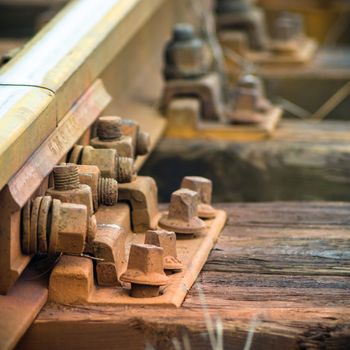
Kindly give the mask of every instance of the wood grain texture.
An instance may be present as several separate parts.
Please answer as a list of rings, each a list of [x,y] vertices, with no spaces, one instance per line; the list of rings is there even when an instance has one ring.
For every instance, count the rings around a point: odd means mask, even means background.
[[[228,204],[221,207],[228,211],[229,219],[227,226],[197,281],[179,310],[168,309],[161,312],[153,308],[83,307],[79,308],[47,305],[19,344],[18,349],[59,348],[71,349],[75,348],[84,349],[100,348],[107,349],[143,349],[147,341],[157,349],[172,349],[171,340],[175,336],[181,341],[184,334],[189,336],[192,349],[210,349],[200,289],[204,292],[206,308],[213,318],[220,318],[224,328],[224,349],[243,349],[252,321],[256,320],[252,349],[347,349],[350,342],[350,258],[349,247],[350,221],[349,216],[350,204],[340,203],[263,203],[238,205]]]

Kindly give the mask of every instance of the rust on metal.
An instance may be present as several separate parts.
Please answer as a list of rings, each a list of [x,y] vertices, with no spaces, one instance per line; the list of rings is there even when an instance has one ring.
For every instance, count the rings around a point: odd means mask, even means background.
[[[183,178],[181,184],[181,188],[187,188],[194,191],[198,193],[199,198],[198,207],[198,217],[205,219],[214,218],[216,214],[216,210],[212,207],[211,203],[212,199],[212,181],[206,178],[198,176],[187,176]]]
[[[119,183],[123,183],[132,181],[134,177],[134,159],[130,157],[123,157],[119,156],[116,149],[106,148],[97,149],[91,146],[85,146],[81,148],[78,144],[76,147],[76,151],[73,151],[72,156],[74,153],[74,158],[79,160],[79,164],[86,165],[93,165],[97,166],[100,170],[103,177],[112,178],[116,179]],[[79,151],[80,155],[76,155]],[[69,159],[72,161],[72,158]]]
[[[257,64],[271,65],[274,64],[283,64],[288,65],[303,64],[312,60],[315,54],[317,47],[316,42],[305,35],[303,20],[302,16],[298,14],[285,11],[279,13],[273,21],[272,28],[272,35],[267,34],[267,21],[265,15],[260,9],[250,2],[246,0],[233,1],[227,0],[219,0],[216,9],[216,20],[218,33],[221,44],[225,48],[237,52],[250,62]]]
[[[90,143],[92,147],[99,148],[108,148],[115,149],[120,157],[124,157],[135,158],[135,150],[134,150],[132,137],[124,135],[121,128],[122,124],[122,118],[115,116],[105,116],[99,118],[97,122],[97,137],[91,139]]]
[[[71,203],[82,204],[86,206],[89,214],[91,216],[94,212],[92,197],[92,191],[90,186],[80,183],[78,169],[77,165],[69,163],[67,164],[62,164],[55,166],[53,170],[54,180],[54,187],[48,188],[46,194],[54,198],[66,203]]]
[[[246,74],[241,78],[233,92],[228,92],[223,75],[213,68],[209,66],[199,74],[181,74],[181,64],[178,68],[174,57],[182,57],[181,53],[185,56],[188,49],[186,45],[193,46],[194,44],[185,43],[177,45],[173,38],[165,49],[165,76],[166,82],[161,101],[161,110],[168,115],[169,124],[168,131],[169,136],[187,137],[186,135],[193,135],[195,129],[200,136],[202,131],[220,134],[219,126],[225,129],[234,131],[240,125],[260,128],[268,133],[276,127],[281,115],[281,110],[270,103],[264,95],[261,80]],[[184,110],[180,109],[178,104],[175,109],[173,102],[186,99],[196,99],[199,103],[199,110],[198,114],[196,107],[192,107],[191,118],[185,117],[192,104],[188,103],[184,106]],[[190,25],[181,25],[173,30],[175,34],[181,28],[179,36],[181,36],[181,30],[185,31],[182,35],[191,37],[190,42],[196,38]],[[205,59],[205,51],[195,50],[198,63]],[[167,67],[171,71],[177,68],[176,74],[167,73]]]
[[[198,78],[208,73],[212,64],[212,59],[207,46],[206,43],[195,35],[193,27],[189,24],[185,23],[182,23],[175,25],[171,39],[167,44],[165,50],[165,66],[163,74],[166,80],[175,79],[189,79]]]
[[[101,260],[97,262],[96,267],[97,283],[101,286],[111,286],[120,285],[118,278],[122,273],[125,262],[125,247],[128,232],[122,227],[116,224],[99,224],[97,228],[97,233],[93,243],[93,254]]]
[[[131,287],[130,296],[138,298],[155,297],[159,295],[159,287],[167,284],[170,281],[164,272],[163,257],[163,249],[154,245],[144,244],[131,244],[127,271],[121,275],[121,281],[131,283]]]
[[[154,245],[163,248],[164,253],[163,256],[163,264],[165,270],[182,270],[183,266],[182,262],[178,259],[177,255],[176,244],[176,233],[164,230],[147,230],[145,237],[145,244]]]
[[[231,123],[252,124],[256,124],[263,123],[266,118],[271,114],[275,107],[268,101],[264,94],[262,79],[250,74],[245,74],[238,80],[237,85],[234,91],[233,98],[231,104],[231,110],[228,114],[228,118]]]
[[[150,151],[151,143],[150,134],[141,130],[139,125],[136,121],[129,119],[123,119],[122,121],[122,125],[123,135],[132,137],[134,150],[135,150],[135,157],[140,156],[146,155]]]
[[[198,234],[202,232],[206,226],[204,222],[198,217],[198,211],[197,207],[199,198],[197,192],[190,190],[186,188],[182,188],[172,193],[171,199],[168,212],[163,214],[159,221],[159,226],[165,230],[174,231],[175,233],[186,234]]]
[[[39,214],[37,231],[38,241],[38,252],[41,253],[46,253],[48,249],[48,244],[47,239],[48,235],[47,228],[48,228],[50,223],[49,218],[50,210],[52,203],[52,197],[48,196],[44,196],[41,203],[40,208]]]
[[[99,205],[104,205],[111,206],[116,204],[118,199],[118,183],[115,179],[111,178],[105,178],[101,177],[101,173],[98,167],[93,165],[78,165],[78,171],[80,183],[87,185],[91,188],[94,207],[95,212],[97,210]]]
[[[133,231],[137,233],[146,231],[149,229],[155,229],[157,225],[158,205],[158,191],[156,183],[153,178],[144,176],[137,176],[134,181],[127,183],[119,184],[119,200],[127,202],[131,206],[132,224]]]

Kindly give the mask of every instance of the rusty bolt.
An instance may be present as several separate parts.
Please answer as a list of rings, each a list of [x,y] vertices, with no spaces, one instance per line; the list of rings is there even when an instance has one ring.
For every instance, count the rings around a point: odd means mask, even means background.
[[[114,116],[103,116],[98,119],[97,124],[97,128],[96,132],[99,139],[104,140],[109,140],[118,139],[122,137],[123,135],[121,128],[121,124],[122,120],[120,117]]]
[[[100,170],[103,177],[107,177],[116,178],[117,160],[117,153],[115,149],[96,149],[91,146],[84,146],[82,152],[80,164],[85,165],[93,165],[97,166]]]
[[[154,245],[163,248],[164,253],[163,256],[163,264],[165,270],[180,270],[183,268],[183,264],[181,262],[177,257],[176,244],[176,233],[164,230],[150,230],[146,232],[145,240],[144,244]]]
[[[123,183],[128,183],[133,181],[134,177],[134,162],[132,158],[124,157],[118,157],[117,176],[117,178],[118,182]]]
[[[126,136],[130,136],[132,139],[133,145],[135,152],[135,157],[147,154],[150,150],[150,138],[149,134],[140,130],[140,126],[139,125],[136,121],[128,119],[123,119],[122,122],[122,126],[123,134]]]
[[[232,104],[232,113],[228,114],[228,118],[231,122],[248,123],[259,123],[265,118],[262,114],[266,112],[271,108],[271,104],[265,97],[261,80],[254,75],[246,74],[241,77],[238,82],[234,94]]]
[[[123,134],[122,125],[122,118],[115,116],[105,116],[99,118],[97,124],[97,137],[93,138],[90,142],[91,146],[95,148],[108,148],[115,149],[119,156],[125,157],[129,157],[134,158],[135,151],[134,148],[133,141],[131,137]]]
[[[48,250],[49,254],[65,253],[70,254],[81,254],[84,250],[86,237],[88,229],[87,225],[88,221],[88,216],[87,207],[81,204],[63,203],[59,200],[53,198],[51,217],[51,222],[49,244]]]
[[[212,181],[206,178],[197,176],[187,176],[182,179],[181,188],[186,188],[194,191],[198,193],[199,198],[198,211],[198,216],[201,218],[206,218],[208,219],[213,218],[217,215],[215,209],[211,206],[212,192]]]
[[[99,205],[104,205],[111,206],[116,205],[118,198],[118,183],[115,179],[109,178],[102,178],[101,173],[98,167],[93,165],[78,165],[78,170],[80,183],[88,185],[91,188],[92,192],[94,207],[95,211],[97,210]]]
[[[304,30],[303,19],[301,15],[287,12],[283,12],[275,21],[274,37],[271,43],[271,48],[275,53],[280,54],[292,54],[298,51],[300,47],[300,43],[304,36]]]
[[[303,35],[304,30],[303,29],[303,20],[301,15],[287,12],[283,12],[275,21],[275,28],[274,32],[275,36],[275,39],[283,41],[287,41],[294,40]]]
[[[146,155],[150,150],[150,136],[148,133],[141,131],[139,131],[137,136],[136,151],[136,155]]]
[[[205,227],[205,223],[198,217],[198,196],[197,192],[187,189],[183,188],[176,191],[172,193],[171,200],[168,213],[162,215],[159,221],[159,226],[165,230],[174,231],[175,233],[188,234],[194,234],[201,233]]]
[[[89,215],[92,215],[94,211],[93,208],[92,190],[89,186],[84,184],[80,184],[77,164],[69,164],[62,164],[55,166],[53,170],[54,182],[54,187],[47,190],[46,194],[65,203],[71,203],[82,204],[86,206],[88,210]]]
[[[112,178],[116,179],[120,183],[131,182],[134,178],[134,162],[133,158],[127,157],[119,157],[115,149],[96,149],[91,146],[84,146],[81,159],[81,164],[86,165],[96,165],[100,169],[102,177]]]
[[[159,295],[159,287],[168,284],[168,277],[164,274],[163,257],[163,249],[154,245],[142,244],[132,244],[130,250],[127,271],[120,276],[121,281],[131,283],[131,296],[133,297],[140,298],[155,297]]]
[[[193,27],[189,24],[186,23],[176,24],[174,28],[172,38],[167,44],[165,51],[165,63],[164,76],[166,80],[175,79],[190,79],[202,77],[209,72],[212,64],[212,58],[208,49],[204,41],[197,37],[194,32]]]
[[[31,204],[27,203],[22,212],[22,249],[25,254],[47,253],[52,254],[62,253],[73,254],[79,254],[83,252],[88,231],[88,218],[87,207],[81,204],[63,203],[59,199],[54,199],[50,196],[36,197]]]
[[[112,206],[117,204],[118,196],[118,183],[115,179],[109,178],[101,178],[99,179],[98,188],[98,200],[100,204],[108,206]]]
[[[53,171],[54,181],[54,189],[60,191],[64,191],[78,188],[80,184],[77,166],[75,164],[71,164],[67,163],[69,164],[62,164],[54,167]]]

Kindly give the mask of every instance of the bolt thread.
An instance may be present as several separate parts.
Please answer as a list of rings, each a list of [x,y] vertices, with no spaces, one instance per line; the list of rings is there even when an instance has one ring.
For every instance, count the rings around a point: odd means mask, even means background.
[[[106,116],[104,117],[100,117],[97,124],[97,128],[96,132],[99,139],[104,140],[109,140],[118,139],[122,137],[123,133],[121,129],[122,122],[121,118],[114,116]]]
[[[99,179],[98,190],[98,200],[100,204],[108,206],[112,206],[116,204],[118,199],[118,183],[115,179],[109,178],[101,178]]]
[[[118,157],[117,174],[117,181],[120,183],[127,183],[132,181],[134,172],[133,165],[133,159],[128,157]]]
[[[53,171],[54,181],[54,188],[61,191],[75,189],[79,187],[80,185],[78,170],[78,169],[77,165],[67,163],[69,164],[62,164],[55,167],[54,167]]]

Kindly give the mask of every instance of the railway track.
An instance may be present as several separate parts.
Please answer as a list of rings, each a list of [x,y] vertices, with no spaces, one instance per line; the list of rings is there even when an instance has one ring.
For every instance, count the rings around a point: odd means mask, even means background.
[[[0,329],[0,349],[13,348],[47,300],[48,292],[46,283],[40,280],[26,281],[27,267],[31,259],[20,251],[20,212],[25,203],[46,186],[50,174],[57,163],[67,159],[67,155],[76,143],[86,144],[90,138],[91,128],[98,116],[111,113],[135,120],[141,128],[150,134],[150,151],[154,148],[167,124],[154,107],[160,92],[160,80],[155,73],[156,63],[162,61],[158,54],[177,16],[172,14],[175,4],[162,0],[110,0],[99,2],[92,0],[78,0],[69,3],[41,30],[29,41],[11,61],[2,67],[0,73],[0,166],[0,200],[3,214],[0,225],[0,265],[1,273],[0,282],[2,315]],[[140,169],[147,155],[137,158],[135,165],[136,170]],[[162,25],[165,31],[157,31],[158,25]],[[155,24],[154,15],[162,23]],[[149,89],[143,89],[146,81]],[[176,12],[182,12],[180,6]]]
[[[348,244],[344,236],[348,229],[345,204],[304,204],[302,213],[294,216],[299,204],[290,204],[281,215],[279,205],[223,206],[230,214],[228,228],[222,239],[218,236],[226,220],[225,211],[211,208],[210,198],[212,184],[204,179],[186,179],[202,194],[199,203],[210,212],[203,224],[197,216],[197,196],[187,187],[173,193],[169,213],[159,212],[155,209],[157,191],[152,178],[136,175],[157,145],[168,125],[158,106],[164,85],[161,74],[163,63],[162,53],[174,25],[180,20],[198,24],[190,0],[77,0],[69,2],[0,69],[0,203],[2,211],[0,222],[0,349],[28,349],[43,346],[61,347],[62,337],[72,335],[65,342],[66,347],[101,345],[101,335],[107,335],[106,347],[114,348],[118,340],[125,349],[143,346],[148,335],[155,346],[171,346],[172,337],[181,333],[182,326],[199,349],[203,347],[201,310],[203,302],[201,295],[192,289],[182,309],[178,309],[195,281],[215,242],[219,239],[219,247],[211,257],[206,272],[201,275],[210,300],[209,311],[212,316],[219,310],[225,323],[223,333],[228,344],[243,343],[241,334],[248,335],[255,309],[260,307],[268,325],[258,329],[262,339],[277,349],[284,343],[293,348],[307,344],[318,346],[319,338],[313,340],[312,333],[317,331],[331,343],[341,346],[348,336],[349,313],[340,300],[334,302],[327,286],[333,283],[338,295],[346,301],[347,282],[341,283],[340,278],[350,274],[345,266],[349,258],[343,251]],[[146,256],[156,255],[157,249],[144,247],[144,230],[157,228],[153,221],[162,222],[181,235],[189,233],[173,224],[185,219],[178,213],[188,216],[192,231],[205,227],[207,235],[177,240],[178,257],[172,255],[172,262],[183,263],[182,272],[162,277],[171,281],[170,288],[163,287],[160,281],[152,285],[137,283],[124,274],[130,269],[125,260],[117,257],[129,252],[130,241]],[[257,299],[249,304],[244,291],[231,306],[231,295],[221,295],[222,305],[218,305],[211,287],[220,288],[221,281],[231,289],[240,290],[231,280],[249,285],[251,273],[261,279],[258,260],[246,259],[245,254],[252,254],[243,238],[237,246],[232,240],[255,230],[257,223],[249,215],[252,210],[262,223],[257,232],[257,245],[250,250],[259,251],[261,239],[279,253],[277,264],[265,273],[269,276]],[[117,125],[125,137],[123,145],[133,150],[128,154],[107,156],[107,151],[89,146],[93,138],[97,144],[110,141],[103,138],[100,116],[121,116],[125,120],[108,119],[109,125]],[[319,263],[322,241],[337,256],[313,274],[301,265],[294,269],[287,268],[290,254],[297,260],[307,257],[311,267]],[[292,129],[287,122],[276,134],[276,144],[283,139],[294,143],[297,138],[293,130],[305,130],[300,124]],[[90,204],[84,205],[71,200],[72,191],[85,187],[88,180],[91,188]],[[118,179],[118,203],[112,190],[106,194],[98,183],[107,176],[109,183]],[[324,311],[312,293],[302,294],[312,281],[312,288],[334,307]],[[159,298],[136,299],[127,294],[129,286],[114,280],[131,282],[131,294],[160,293]],[[72,233],[57,224],[65,216],[70,218],[70,229],[74,233],[67,243],[61,238]],[[301,246],[291,240],[290,246],[283,246],[285,232],[300,236]],[[278,285],[282,297],[267,307],[263,306],[273,295],[273,284]],[[329,136],[344,143],[349,139],[344,128]],[[327,210],[332,210],[340,222],[324,223]],[[322,127],[306,134],[324,141]],[[136,151],[146,136],[150,136],[146,151]],[[257,139],[248,127],[242,141]],[[232,257],[220,271],[222,254]],[[302,232],[295,226],[298,215],[302,216]],[[296,306],[290,307],[287,293],[292,293]],[[102,160],[97,169],[89,157]],[[60,186],[69,186],[66,194],[58,193]],[[288,280],[291,291],[285,293],[283,283]],[[188,148],[187,143],[181,140],[177,149]],[[247,266],[236,267],[236,261],[247,261]],[[289,310],[294,315],[283,323],[279,317],[289,317]],[[54,251],[52,259],[48,262],[45,254]],[[322,229],[318,235],[313,231],[318,224]],[[333,235],[340,242],[338,248],[334,246]],[[163,316],[158,312],[160,306],[166,308]],[[284,269],[282,278],[276,272],[279,268]],[[304,307],[315,316],[303,314]],[[116,173],[108,173],[114,160],[113,167]],[[35,0],[38,7],[46,1]],[[326,330],[317,328],[322,321]],[[173,148],[172,138],[165,140]],[[165,321],[168,316],[174,318],[174,322]],[[292,280],[296,274],[300,285]],[[132,162],[134,171],[126,167]],[[234,322],[237,326],[233,331],[230,327]],[[17,0],[22,6],[27,0]],[[107,199],[113,206],[101,202]],[[285,231],[277,232],[281,224]],[[274,230],[270,237],[266,230]]]

